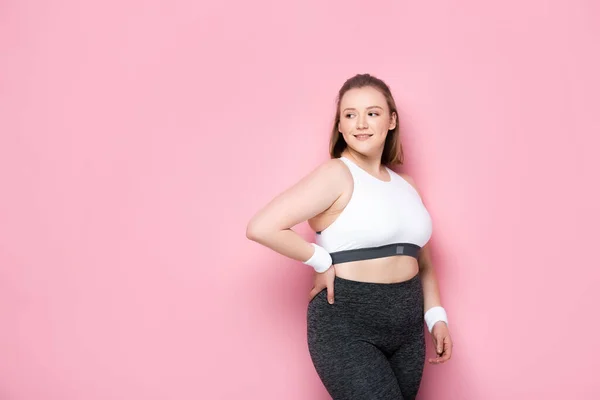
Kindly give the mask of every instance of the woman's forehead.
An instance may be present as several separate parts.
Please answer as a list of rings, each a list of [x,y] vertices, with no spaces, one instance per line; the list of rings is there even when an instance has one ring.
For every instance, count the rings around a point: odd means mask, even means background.
[[[342,98],[340,103],[341,109],[350,108],[364,109],[375,106],[381,107],[385,109],[387,105],[385,96],[376,89],[369,87],[364,87],[362,88],[357,88],[347,91]]]

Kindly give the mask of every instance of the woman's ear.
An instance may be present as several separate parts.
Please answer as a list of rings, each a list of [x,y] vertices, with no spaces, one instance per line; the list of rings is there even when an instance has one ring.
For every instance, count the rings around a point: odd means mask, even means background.
[[[397,114],[394,112],[393,112],[390,118],[390,125],[389,130],[392,130],[396,128],[397,122]]]

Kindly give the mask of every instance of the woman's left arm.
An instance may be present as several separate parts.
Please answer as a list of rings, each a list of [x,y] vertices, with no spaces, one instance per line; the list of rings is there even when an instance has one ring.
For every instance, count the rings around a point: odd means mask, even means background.
[[[442,306],[435,270],[432,264],[429,243],[426,243],[421,249],[418,256],[419,272],[422,284],[424,299],[424,309],[428,319],[438,320],[441,316],[447,320],[445,312]],[[446,322],[437,320],[430,331],[437,355],[437,358],[430,358],[429,362],[433,364],[439,364],[448,361],[451,357],[453,345]],[[422,197],[413,179],[409,176],[405,174],[400,175],[413,186],[421,198]],[[427,314],[428,310],[431,313]]]

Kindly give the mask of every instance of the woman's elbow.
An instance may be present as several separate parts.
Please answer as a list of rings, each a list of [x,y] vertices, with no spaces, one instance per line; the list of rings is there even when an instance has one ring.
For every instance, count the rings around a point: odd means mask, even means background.
[[[257,221],[253,219],[247,224],[246,231],[246,235],[247,239],[260,243],[262,242],[267,234],[267,230]]]

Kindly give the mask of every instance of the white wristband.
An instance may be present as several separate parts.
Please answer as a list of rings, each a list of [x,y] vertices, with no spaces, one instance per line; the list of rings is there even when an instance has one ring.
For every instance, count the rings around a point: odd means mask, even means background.
[[[308,260],[302,263],[310,266],[314,268],[316,272],[322,273],[329,269],[332,264],[332,259],[329,253],[322,247],[314,243],[311,243],[315,250],[312,256]]]
[[[448,324],[448,320],[446,312],[444,308],[440,306],[435,306],[426,311],[424,315],[424,318],[428,328],[429,332],[431,332],[436,322],[442,321]]]

